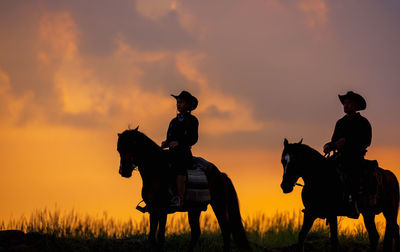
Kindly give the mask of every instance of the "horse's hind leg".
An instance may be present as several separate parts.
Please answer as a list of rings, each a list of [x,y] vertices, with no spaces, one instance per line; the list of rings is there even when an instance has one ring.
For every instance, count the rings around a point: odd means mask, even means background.
[[[188,251],[193,251],[198,240],[200,236],[200,232],[201,233],[199,220],[201,211],[199,210],[191,210],[189,211],[188,212],[188,218],[191,229],[191,240],[188,249]]]
[[[149,240],[153,245],[156,244],[156,232],[158,224],[158,215],[156,213],[152,212],[150,214],[150,226],[149,237],[148,235]]]
[[[386,176],[384,181],[387,185],[391,185],[392,188],[387,188],[391,191],[391,195],[385,194],[386,198],[384,198],[383,214],[386,220],[386,226],[384,239],[383,250],[386,251],[392,251],[394,244],[396,251],[400,251],[399,246],[399,226],[397,222],[399,203],[399,186],[396,178],[392,175],[393,176]]]
[[[395,238],[394,239],[394,243],[395,251],[400,251],[400,243],[399,245],[400,240],[399,225],[396,225],[395,234],[394,233]]]
[[[332,216],[327,219],[329,223],[330,229],[330,236],[332,251],[338,251],[338,231],[337,222],[337,218],[336,216]]]
[[[158,220],[159,225],[158,226],[157,240],[161,249],[162,251],[164,246],[165,240],[165,231],[167,218],[167,214],[165,213],[161,213]]]
[[[230,251],[230,240],[231,232],[229,222],[228,211],[227,207],[223,204],[221,203],[217,204],[216,202],[212,202],[211,204],[214,212],[216,216],[222,233],[224,245],[224,250],[225,252]]]
[[[399,251],[398,245],[399,227],[397,223],[397,221],[394,215],[386,215],[384,211],[384,215],[386,219],[386,225],[385,234],[384,238],[383,251],[392,251],[393,247],[393,240],[395,245],[397,250],[395,251]]]
[[[150,217],[149,215],[150,220],[150,224],[149,235],[148,237],[150,242],[155,243],[156,243],[156,232],[158,224],[158,216],[154,213],[150,213]]]
[[[379,234],[377,231],[375,223],[375,214],[373,213],[362,213],[364,219],[364,223],[368,233],[371,247],[372,252],[377,250],[378,243],[379,241]]]
[[[305,211],[304,215],[303,224],[299,234],[298,243],[299,250],[302,251],[304,250],[304,242],[308,233],[310,230],[316,218],[310,214],[306,211]]]

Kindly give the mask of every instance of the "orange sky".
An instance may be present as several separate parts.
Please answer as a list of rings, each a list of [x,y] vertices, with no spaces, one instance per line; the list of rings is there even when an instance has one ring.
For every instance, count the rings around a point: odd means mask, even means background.
[[[57,207],[96,214],[106,211],[112,216],[123,219],[142,216],[134,208],[140,197],[141,181],[137,173],[130,179],[123,179],[118,173],[119,158],[116,148],[117,133],[140,124],[140,129],[157,142],[164,140],[168,122],[176,115],[174,99],[169,96],[186,88],[199,98],[199,107],[193,112],[200,120],[200,140],[193,149],[195,155],[204,157],[214,163],[231,177],[238,192],[244,215],[262,212],[273,214],[276,210],[301,209],[300,188],[286,196],[279,188],[282,173],[280,155],[284,137],[294,142],[303,137],[305,143],[318,149],[330,138],[334,124],[343,114],[337,95],[353,89],[367,98],[368,107],[364,114],[373,126],[373,144],[368,153],[369,159],[378,159],[382,167],[390,169],[400,176],[400,129],[399,102],[400,30],[399,3],[392,1],[384,3],[374,1],[329,3],[321,0],[303,0],[289,3],[277,0],[237,1],[184,1],[144,0],[91,3],[76,1],[42,1],[35,3],[28,1],[0,1],[0,137],[0,220],[46,207]]]

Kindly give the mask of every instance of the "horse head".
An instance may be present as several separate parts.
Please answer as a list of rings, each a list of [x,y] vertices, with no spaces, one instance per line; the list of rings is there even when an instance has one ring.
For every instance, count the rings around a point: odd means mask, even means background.
[[[128,178],[132,176],[132,172],[138,165],[140,161],[140,157],[139,153],[142,146],[141,141],[141,136],[142,134],[138,131],[138,127],[132,130],[130,129],[126,130],[122,133],[118,134],[117,150],[120,155],[120,163],[119,172],[121,176]]]
[[[302,168],[303,164],[302,163],[301,152],[299,152],[299,146],[302,146],[302,140],[298,143],[290,144],[286,138],[284,141],[284,149],[282,153],[281,162],[283,166],[283,176],[282,180],[281,187],[284,193],[288,193],[292,192],[295,185],[297,181],[302,175]]]

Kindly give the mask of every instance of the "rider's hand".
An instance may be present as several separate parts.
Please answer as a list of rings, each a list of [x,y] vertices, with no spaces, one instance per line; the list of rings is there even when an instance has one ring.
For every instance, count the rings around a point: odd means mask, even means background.
[[[174,148],[178,146],[179,145],[178,141],[172,141],[169,143],[169,147],[172,148]]]
[[[330,153],[333,149],[332,150],[331,142],[330,142],[326,144],[325,144],[323,148],[324,153],[326,154]]]
[[[161,148],[165,148],[168,147],[167,144],[166,140],[165,142],[164,140],[161,145]]]

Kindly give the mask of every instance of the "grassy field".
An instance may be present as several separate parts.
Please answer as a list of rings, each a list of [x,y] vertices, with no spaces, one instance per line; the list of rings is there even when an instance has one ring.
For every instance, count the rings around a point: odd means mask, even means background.
[[[118,221],[104,213],[101,217],[93,217],[81,214],[74,211],[64,212],[57,210],[50,211],[45,209],[36,211],[28,216],[0,222],[0,230],[22,230],[26,235],[21,233],[11,234],[12,239],[15,244],[10,244],[10,238],[6,236],[0,238],[0,250],[12,246],[25,246],[42,250],[79,251],[146,251],[150,250],[146,237],[148,230],[148,215],[144,215],[142,219],[138,221],[131,220],[125,221]],[[284,212],[269,216],[262,214],[244,218],[245,227],[254,251],[290,251],[290,246],[296,242],[298,233],[302,223],[302,212]],[[166,251],[183,251],[190,239],[190,231],[186,215],[182,214],[169,215],[167,226],[167,232]],[[339,237],[342,251],[366,251],[368,247],[368,237],[361,223],[351,227],[343,225],[343,219],[339,219]],[[216,219],[210,215],[203,214],[201,218],[202,235],[197,247],[197,251],[222,251],[222,239]],[[329,249],[329,230],[324,221],[316,221],[308,237],[306,247],[310,251],[323,251]],[[378,223],[378,229],[382,230],[382,223]]]

